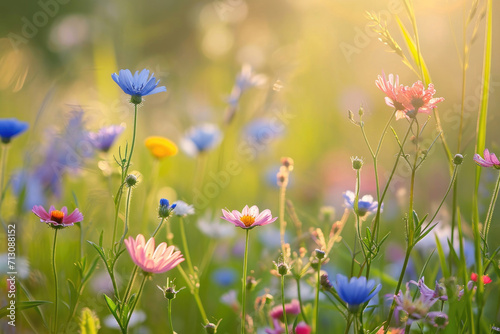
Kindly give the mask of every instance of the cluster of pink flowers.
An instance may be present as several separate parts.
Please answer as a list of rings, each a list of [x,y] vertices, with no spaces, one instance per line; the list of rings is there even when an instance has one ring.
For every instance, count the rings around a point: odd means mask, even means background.
[[[377,87],[383,91],[387,95],[385,98],[386,104],[391,107],[395,108],[396,112],[396,120],[403,118],[413,117],[418,113],[429,113],[435,108],[437,103],[441,102],[445,99],[441,97],[437,98],[433,97],[436,92],[432,83],[428,85],[427,90],[421,81],[415,82],[411,87],[403,85],[399,83],[399,78],[396,74],[395,78],[391,73],[386,79],[385,73],[378,76],[376,83]]]

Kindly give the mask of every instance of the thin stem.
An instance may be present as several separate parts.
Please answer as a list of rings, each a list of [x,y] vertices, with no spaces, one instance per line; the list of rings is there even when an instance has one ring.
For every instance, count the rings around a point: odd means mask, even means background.
[[[280,228],[280,236],[282,251],[283,256],[285,256],[286,252],[285,251],[285,234],[286,230],[285,211],[285,205],[286,193],[287,181],[284,181],[280,188],[279,197],[279,206]]]
[[[8,144],[2,144],[1,163],[0,184],[0,207],[3,202],[4,194],[4,186],[5,180],[6,168],[8,152]]]
[[[199,299],[199,294],[197,288],[193,286],[193,285],[187,274],[185,272],[180,265],[177,267],[182,277],[183,277],[191,292],[191,293],[195,299],[197,306],[202,317],[205,323],[208,322],[208,319],[200,298]]]
[[[245,229],[246,235],[245,245],[244,262],[242,277],[242,309],[241,330],[241,334],[245,334],[246,312],[246,291],[247,271],[248,249],[249,233],[249,229]]]
[[[320,258],[318,265],[317,274],[317,278],[315,296],[314,320],[313,325],[313,332],[317,334],[318,333],[318,329],[319,309],[319,298],[320,282],[321,264],[322,260]]]
[[[119,246],[118,247],[118,252],[116,253],[119,253],[123,244],[125,237],[128,232],[129,212],[131,195],[132,193],[132,187],[129,187],[128,189],[126,203],[125,216],[125,220],[123,234],[120,240]]]
[[[163,216],[159,224],[155,230],[152,235],[152,237],[155,237],[157,233],[161,227],[165,219]],[[169,245],[171,245],[170,242]]]
[[[137,272],[139,267],[137,266],[135,266],[131,275],[131,277],[127,286],[123,301],[124,306],[127,302],[128,298],[130,294],[131,288],[132,288],[136,278]]]
[[[180,217],[180,230],[183,247],[183,249],[185,256],[190,272],[190,273],[194,275],[194,269],[191,260],[189,250],[187,243],[187,240],[185,232],[183,217]]]
[[[412,247],[408,247],[406,253],[404,262],[395,292],[395,295],[399,292],[406,270],[409,260],[410,255],[411,253]],[[389,314],[388,319],[386,322],[385,328],[385,333],[387,333],[395,308],[396,303],[394,298],[391,306]]]
[[[283,274],[281,277],[281,288],[282,300],[283,314],[283,318],[285,326],[285,333],[289,334],[287,318],[286,313],[285,302],[284,285],[284,281],[285,277]]]
[[[487,240],[491,223],[491,221],[493,214],[499,191],[500,189],[500,173],[499,173],[495,186],[488,210],[483,229],[483,236],[485,244],[487,246]],[[486,251],[489,248],[485,247]]]
[[[144,273],[144,276],[139,289],[137,296],[134,301],[133,304],[130,309],[128,317],[126,323],[126,327],[128,327],[129,322],[135,308],[140,298],[146,281],[149,275],[149,273]]]
[[[124,182],[127,175],[131,160],[134,148],[137,129],[137,119],[138,105],[135,103],[134,120],[133,135],[130,153],[125,166],[122,165],[122,173],[121,184],[116,195],[115,200],[115,214],[113,234],[111,248],[113,249],[116,238],[116,234],[118,219],[118,217],[123,191]]]
[[[296,277],[297,287],[297,292],[300,308],[301,314],[303,319],[306,324],[310,324],[309,323],[305,315],[304,308],[303,310],[303,305],[301,295],[300,278],[301,277]]]
[[[353,317],[351,313],[350,312],[347,320],[346,330],[345,328],[344,334],[348,334],[352,323]]]
[[[52,252],[52,263],[54,279],[55,298],[54,307],[54,312],[53,333],[57,333],[57,329],[58,307],[58,282],[56,264],[56,247],[58,231],[58,228],[55,228],[54,231],[53,254]]]
[[[176,333],[174,332],[171,311],[172,305],[172,300],[170,299],[168,299],[168,317],[170,326],[170,330],[171,334],[172,334]]]

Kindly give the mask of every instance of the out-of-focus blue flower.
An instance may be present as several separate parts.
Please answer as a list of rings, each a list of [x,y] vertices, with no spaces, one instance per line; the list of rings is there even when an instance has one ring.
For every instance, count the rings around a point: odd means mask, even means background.
[[[0,119],[0,137],[2,142],[6,144],[10,142],[12,138],[21,134],[27,130],[29,126],[28,123],[20,121],[15,118],[9,118],[7,119]]]
[[[223,287],[228,287],[232,285],[235,281],[238,276],[238,275],[233,269],[227,268],[216,269],[212,274],[212,277],[213,281]]]
[[[177,204],[173,203],[175,204],[170,205],[170,203],[167,199],[163,198],[161,198],[159,204],[158,212],[158,216],[161,218],[166,218],[170,217],[172,211],[176,208]]]
[[[241,71],[236,78],[235,84],[228,99],[228,103],[232,106],[236,107],[242,94],[247,90],[253,87],[261,86],[267,82],[267,77],[262,74],[255,74],[250,64],[244,64]]]
[[[113,144],[116,138],[124,131],[125,127],[121,125],[113,125],[111,126],[103,127],[97,132],[92,132],[88,134],[89,139],[95,148],[103,152],[108,152],[110,148]]]
[[[189,215],[193,215],[195,212],[193,205],[190,205],[183,201],[179,200],[172,205],[173,206],[173,210],[176,215],[179,216],[183,217]]]
[[[205,123],[195,127],[193,127],[186,133],[185,137],[180,140],[180,145],[183,150],[188,156],[195,157],[201,153],[205,152],[214,148],[221,142],[222,138],[222,133],[216,125],[214,124]]]
[[[259,118],[254,120],[247,125],[244,130],[244,134],[245,138],[249,143],[257,148],[266,146],[279,137],[283,135],[284,131],[284,125],[280,124],[276,124],[272,119],[264,118]]]
[[[113,79],[125,93],[130,95],[133,97],[140,97],[155,94],[161,92],[166,92],[166,86],[157,86],[160,80],[156,81],[153,73],[149,78],[149,70],[143,69],[140,73],[137,70],[133,76],[130,70],[126,69],[127,70],[120,70],[118,75],[115,73],[111,74]]]
[[[380,290],[382,286],[379,283],[375,288],[375,281],[371,280],[367,281],[365,277],[353,277],[349,280],[345,275],[337,274],[335,288],[339,296],[343,301],[347,303],[347,306],[350,312],[354,313],[358,311],[360,305],[361,305],[368,301],[376,295]]]
[[[373,200],[373,197],[370,195],[365,195],[358,200],[358,213],[360,217],[364,217],[367,214],[377,212],[378,202]],[[347,191],[343,194],[344,200],[344,205],[349,208],[354,209],[355,194],[351,191]]]

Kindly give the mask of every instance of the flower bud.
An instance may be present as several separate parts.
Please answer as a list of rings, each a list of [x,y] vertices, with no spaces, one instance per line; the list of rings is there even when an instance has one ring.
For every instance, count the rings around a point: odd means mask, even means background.
[[[459,154],[456,154],[453,159],[453,163],[456,165],[461,165],[463,161],[463,155]]]
[[[282,160],[281,161],[282,165],[288,169],[288,171],[292,171],[294,167],[294,162],[292,158],[288,157],[284,157],[280,159]]]
[[[126,177],[125,181],[128,187],[134,187],[138,182],[137,176],[133,175],[134,174],[130,174]]]
[[[172,210],[176,207],[176,204],[173,204],[171,207],[168,200],[163,198],[161,199],[160,200],[160,204],[158,210],[158,214],[159,218],[168,218],[171,214]]]
[[[322,274],[320,277],[320,284],[323,289],[328,290],[332,288],[332,286],[331,282],[330,282],[327,274]]]
[[[204,327],[207,333],[210,334],[215,334],[217,331],[217,325],[216,325],[212,323],[209,323],[204,326]]]
[[[280,263],[278,266],[278,273],[282,276],[284,276],[288,274],[289,270],[289,269],[288,265],[284,263]]]
[[[358,111],[359,116],[363,116],[364,112],[363,106],[362,108],[361,105]]]
[[[142,103],[142,96],[138,95],[132,95],[130,101],[133,104],[137,105],[141,103]]]
[[[251,291],[256,287],[259,282],[259,281],[256,280],[255,277],[251,276],[247,276],[247,286],[246,284],[247,291]]]
[[[360,170],[363,165],[363,160],[361,158],[355,157],[351,157],[352,166],[354,170]]]
[[[315,249],[316,257],[316,258],[320,260],[324,258],[326,254],[325,253],[325,252],[319,249]]]

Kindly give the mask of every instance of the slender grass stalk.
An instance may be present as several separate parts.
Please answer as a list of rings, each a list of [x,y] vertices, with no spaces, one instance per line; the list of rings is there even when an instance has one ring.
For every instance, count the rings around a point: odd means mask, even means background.
[[[180,231],[182,243],[183,245],[183,251],[189,268],[190,272],[193,276],[194,270],[191,259],[187,242],[187,240],[184,225],[184,221],[182,217],[180,217],[179,220]]]
[[[145,285],[145,283],[150,275],[149,273],[143,272],[144,276],[137,294],[137,296],[134,301],[131,307],[130,306],[129,314],[127,318],[126,325],[127,328],[126,329],[128,332],[128,326],[130,319],[137,304],[140,298]]]
[[[3,202],[4,196],[4,188],[6,169],[8,153],[8,144],[2,144],[1,160],[0,164],[1,168],[0,179],[0,207]]]
[[[205,322],[208,322],[208,319],[199,295],[198,289],[194,286],[186,273],[179,264],[177,267],[180,273],[183,277],[191,292],[191,293],[195,299],[195,301],[199,310],[200,314]]]
[[[131,277],[129,280],[123,299],[123,304],[125,305],[128,301],[128,299],[130,295],[131,290],[135,282],[136,276],[137,276],[137,272],[139,268],[138,266],[134,266],[134,268],[132,272]]]
[[[349,313],[347,321],[346,330],[345,328],[344,334],[348,334],[354,317],[353,316],[351,313]]]
[[[283,256],[285,256],[286,252],[285,251],[285,234],[286,230],[285,211],[286,189],[287,185],[287,181],[285,181],[280,187],[279,198],[279,206],[280,228],[280,236],[282,251]]]
[[[56,246],[57,242],[58,228],[54,228],[54,237],[53,246],[52,259],[52,263],[54,279],[55,298],[54,307],[54,312],[53,329],[53,333],[57,333],[58,308],[58,282],[56,264]]]
[[[283,318],[285,326],[285,333],[289,333],[288,327],[288,323],[286,313],[285,303],[284,284],[285,275],[281,275],[281,290],[282,300],[283,314]]]
[[[492,0],[488,0],[486,8],[486,27],[483,70],[481,101],[478,117],[477,126],[477,131],[476,152],[482,152],[485,147],[487,118],[488,108],[488,101],[490,90],[490,84],[492,55],[492,40],[493,20],[492,16],[493,8]],[[484,301],[483,266],[481,251],[481,238],[479,226],[479,218],[478,199],[479,185],[481,173],[481,167],[476,165],[475,184],[472,203],[472,224],[475,252],[476,270],[478,275],[476,300],[477,306],[477,320],[476,329],[477,333],[481,333],[481,319],[483,311]]]
[[[297,292],[300,308],[301,313],[303,320],[306,324],[310,324],[309,323],[305,315],[305,313],[303,307],[302,299],[301,295],[300,278],[301,277],[296,277],[297,287]]]
[[[319,309],[319,298],[320,282],[321,264],[322,260],[320,259],[319,258],[317,273],[317,278],[315,296],[314,318],[314,319],[312,332],[318,334],[318,329]]]
[[[249,229],[245,229],[246,235],[245,246],[244,261],[242,277],[242,309],[241,330],[241,334],[245,334],[246,312],[246,291],[247,271],[248,249],[249,233]]]

